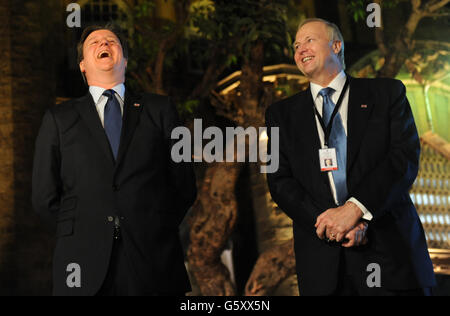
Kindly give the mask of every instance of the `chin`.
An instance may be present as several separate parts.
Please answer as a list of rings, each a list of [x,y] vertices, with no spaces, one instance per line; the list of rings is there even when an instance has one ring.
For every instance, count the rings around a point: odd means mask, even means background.
[[[305,69],[301,70],[304,75],[309,78],[311,77],[314,71],[312,70],[308,70]]]
[[[99,70],[104,71],[109,71],[114,69],[114,65],[99,65],[98,68]]]

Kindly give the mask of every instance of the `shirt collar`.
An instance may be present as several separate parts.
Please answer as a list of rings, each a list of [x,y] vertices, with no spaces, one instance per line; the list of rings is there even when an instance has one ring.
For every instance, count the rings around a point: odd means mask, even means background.
[[[96,105],[98,103],[105,90],[107,90],[107,89],[96,86],[89,86],[89,91],[91,94]],[[116,93],[118,95],[119,95],[123,102],[124,99],[125,89],[125,87],[123,83],[122,83],[121,83],[112,88]]]
[[[340,95],[341,92],[344,86],[346,79],[346,75],[344,71],[343,70],[329,83],[328,87],[332,87],[335,91],[335,95]],[[311,82],[310,85],[311,94],[312,94],[314,100],[317,98],[319,93],[321,89],[325,88],[318,84],[316,84]]]

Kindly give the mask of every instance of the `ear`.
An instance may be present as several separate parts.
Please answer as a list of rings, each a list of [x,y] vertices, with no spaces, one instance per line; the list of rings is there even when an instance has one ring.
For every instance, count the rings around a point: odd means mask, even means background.
[[[85,73],[85,69],[84,60],[82,60],[79,65],[80,69],[81,72],[84,73]]]
[[[332,45],[333,51],[336,55],[337,54],[341,51],[342,43],[342,42],[337,40],[335,41],[334,41]]]

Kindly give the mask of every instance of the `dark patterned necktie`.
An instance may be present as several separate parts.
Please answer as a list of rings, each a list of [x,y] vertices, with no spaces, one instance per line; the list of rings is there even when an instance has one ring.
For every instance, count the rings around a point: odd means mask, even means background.
[[[108,100],[105,106],[104,111],[104,128],[107,136],[115,159],[117,159],[118,149],[119,149],[120,139],[122,124],[122,117],[120,105],[115,95],[115,90],[105,90],[103,95],[108,97]]]

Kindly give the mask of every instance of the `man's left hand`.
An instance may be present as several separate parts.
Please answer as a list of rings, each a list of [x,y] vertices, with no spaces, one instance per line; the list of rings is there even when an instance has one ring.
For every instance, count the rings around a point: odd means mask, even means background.
[[[367,235],[366,236],[367,232],[368,225],[365,221],[360,221],[357,225],[356,227],[355,227],[347,233],[344,240],[342,244],[342,247],[349,248],[367,244],[368,240]]]
[[[329,240],[334,240],[338,242],[342,241],[347,233],[355,226],[362,217],[363,213],[357,205],[351,202],[347,202],[342,206],[338,207],[329,209],[324,212],[318,217],[315,225],[316,229],[316,233],[319,238],[322,239],[326,237]]]

